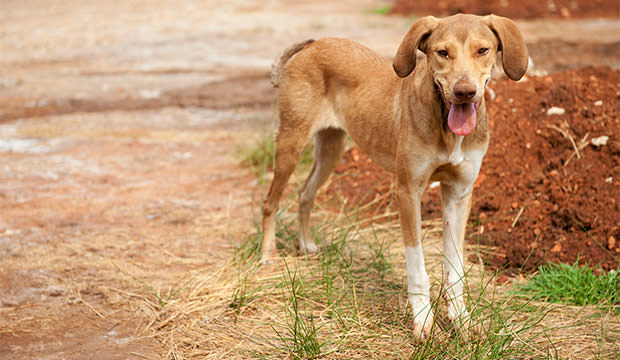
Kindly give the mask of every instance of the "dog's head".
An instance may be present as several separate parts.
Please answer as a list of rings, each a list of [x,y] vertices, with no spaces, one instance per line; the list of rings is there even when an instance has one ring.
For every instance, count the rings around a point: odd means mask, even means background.
[[[484,95],[485,88],[489,81],[497,58],[498,52],[502,51],[502,63],[505,73],[513,80],[519,80],[527,70],[528,60],[528,52],[522,36],[514,22],[506,18],[493,15],[481,16],[459,14],[439,20],[431,16],[422,18],[415,22],[401,43],[393,63],[394,70],[399,77],[407,77],[416,67],[416,50],[420,50],[427,55],[428,70],[446,105],[449,109],[448,126],[456,135],[466,135],[472,132],[475,126],[475,115],[477,107]]]

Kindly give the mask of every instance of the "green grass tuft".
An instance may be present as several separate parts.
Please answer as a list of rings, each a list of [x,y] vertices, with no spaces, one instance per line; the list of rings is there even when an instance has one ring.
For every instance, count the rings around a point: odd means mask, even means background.
[[[389,14],[392,8],[392,7],[388,5],[385,5],[375,9],[370,9],[365,12],[373,14],[385,15]]]
[[[539,268],[539,272],[524,284],[518,285],[518,291],[522,296],[534,299],[543,299],[548,302],[582,306],[589,305],[611,306],[620,313],[620,273],[613,271],[596,275],[595,270],[588,266],[579,266],[576,261],[574,264],[558,264],[550,263]]]
[[[295,359],[305,359],[316,358],[320,356],[322,352],[323,344],[318,335],[318,330],[314,315],[307,307],[307,296],[303,277],[300,277],[296,270],[292,272],[286,263],[286,271],[283,275],[283,282],[282,295],[285,313],[284,326],[280,326],[272,325],[272,328],[284,345],[288,353]]]
[[[243,164],[249,166],[260,184],[264,183],[264,174],[274,169],[275,163],[275,154],[276,148],[273,135],[267,132],[265,132],[256,137],[255,142],[248,147],[242,146],[237,148],[237,155]],[[301,161],[298,163],[303,166],[307,166],[312,163],[313,146],[308,146],[303,150]]]

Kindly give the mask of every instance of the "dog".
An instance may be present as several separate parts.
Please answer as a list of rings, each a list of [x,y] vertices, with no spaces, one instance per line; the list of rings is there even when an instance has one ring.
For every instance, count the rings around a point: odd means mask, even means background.
[[[472,190],[489,143],[489,132],[484,95],[499,54],[504,71],[511,80],[520,80],[528,68],[528,52],[522,36],[515,23],[509,19],[495,15],[481,16],[459,14],[441,19],[430,16],[421,18],[414,23],[402,41],[392,62],[356,42],[344,39],[326,38],[299,43],[286,50],[274,67],[272,82],[278,88],[279,126],[277,131],[274,177],[262,209],[263,220],[262,263],[269,263],[276,258],[275,232],[278,204],[290,176],[300,159],[303,150],[310,139],[314,139],[314,165],[299,194],[299,248],[304,253],[314,253],[318,249],[311,235],[309,219],[317,189],[326,181],[342,155],[347,134],[378,164],[396,175],[397,182],[396,191],[402,236],[404,242],[408,285],[408,298],[413,311],[413,332],[417,339],[429,338],[434,316],[430,302],[430,281],[426,272],[421,243],[421,197],[429,181],[440,181],[443,218],[444,280],[449,318],[458,330],[472,324],[463,299],[464,274],[463,247],[466,225],[471,206]],[[418,49],[427,56],[417,60]]]

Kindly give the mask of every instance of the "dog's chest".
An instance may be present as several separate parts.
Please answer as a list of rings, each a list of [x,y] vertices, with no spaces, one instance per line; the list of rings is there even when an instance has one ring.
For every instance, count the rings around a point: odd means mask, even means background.
[[[445,146],[437,150],[434,164],[432,165],[435,170],[432,178],[442,177],[441,174],[446,175],[450,173],[450,177],[459,174],[464,175],[467,173],[472,173],[468,175],[476,176],[482,162],[486,150],[486,146],[474,146],[464,141],[464,136],[456,136],[449,146]]]
[[[454,166],[456,166],[463,162],[465,156],[462,148],[464,136],[457,136],[454,143],[452,147],[448,152],[449,153],[448,157],[447,162]]]

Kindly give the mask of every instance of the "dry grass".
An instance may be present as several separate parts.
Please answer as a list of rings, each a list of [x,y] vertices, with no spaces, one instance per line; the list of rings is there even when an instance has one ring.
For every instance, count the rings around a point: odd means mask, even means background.
[[[481,263],[467,263],[469,300],[474,319],[488,330],[482,338],[468,343],[453,332],[445,316],[445,305],[437,300],[437,326],[433,338],[422,344],[416,344],[411,337],[411,314],[407,300],[404,257],[397,221],[376,222],[371,226],[356,213],[331,213],[320,209],[314,213],[315,235],[324,248],[317,256],[299,257],[296,253],[296,202],[291,194],[279,216],[282,264],[269,267],[257,267],[258,230],[237,225],[229,211],[199,216],[181,233],[150,230],[146,239],[123,231],[105,233],[87,243],[58,242],[59,249],[52,255],[33,249],[31,268],[47,268],[59,274],[68,265],[92,269],[92,277],[58,279],[51,285],[65,289],[69,299],[103,322],[122,313],[123,318],[134,323],[138,336],[157,339],[169,359],[325,358],[332,359],[401,358],[427,359],[444,358],[480,358],[489,359],[524,358],[609,359],[620,356],[620,321],[617,315],[595,306],[579,307],[528,301],[511,294],[512,284],[497,285],[494,274],[485,271]],[[228,253],[219,251],[200,257],[183,257],[165,250],[165,244],[192,234],[230,239],[233,245]],[[432,283],[432,298],[441,299],[442,260],[440,220],[423,223],[425,260]],[[111,260],[106,257],[106,250],[120,243],[130,249],[148,247],[152,253],[149,262],[126,257]],[[20,323],[2,323],[2,334],[18,331]],[[94,293],[100,296],[105,306],[92,301]],[[481,250],[472,245],[466,250],[476,254]],[[394,214],[383,214],[388,220]]]
[[[127,301],[144,317],[149,332],[163,343],[171,359],[248,358],[308,358],[353,359],[379,358],[556,358],[579,359],[617,357],[619,353],[620,321],[612,312],[606,312],[594,306],[580,307],[552,305],[515,298],[509,291],[510,285],[498,286],[494,280],[494,274],[486,273],[480,264],[468,264],[469,302],[475,319],[488,329],[483,339],[467,343],[451,331],[440,300],[435,304],[440,308],[434,337],[424,344],[416,344],[410,335],[411,317],[406,294],[405,267],[397,224],[391,222],[363,228],[355,217],[320,212],[314,216],[324,224],[315,229],[324,246],[322,254],[311,257],[297,257],[294,248],[295,215],[286,208],[279,218],[280,238],[289,242],[282,244],[283,264],[266,268],[256,266],[259,234],[241,234],[234,255],[216,266],[194,272],[178,290],[127,297]],[[425,222],[424,245],[428,271],[433,281],[432,297],[441,299],[441,254],[440,221]],[[173,295],[164,305],[161,301],[162,295]]]
[[[364,208],[348,214],[344,209],[338,214],[320,209],[313,214],[316,238],[324,250],[316,256],[300,257],[296,254],[296,237],[295,191],[284,201],[278,221],[280,251],[284,259],[280,265],[265,267],[257,266],[260,232],[258,227],[251,229],[236,225],[229,212],[201,217],[194,222],[193,232],[231,239],[234,247],[228,255],[206,258],[203,262],[162,252],[160,262],[167,268],[148,268],[129,259],[121,259],[111,267],[85,261],[83,265],[101,269],[105,284],[73,284],[74,294],[94,286],[105,296],[107,302],[132,311],[140,336],[153,337],[159,341],[170,359],[324,358],[337,359],[396,358],[432,359],[437,358],[557,358],[580,359],[617,357],[619,353],[620,323],[617,317],[594,306],[578,307],[532,302],[514,296],[511,285],[497,285],[494,273],[485,272],[481,263],[466,263],[470,307],[474,320],[483,324],[488,331],[481,339],[467,343],[451,330],[442,301],[436,301],[438,317],[435,335],[424,344],[415,344],[410,333],[412,319],[406,293],[405,265],[398,223],[392,220],[394,214],[383,214],[384,219],[369,226],[368,219],[358,217]],[[427,269],[432,280],[432,298],[441,299],[442,272],[441,220],[424,222],[424,247]],[[156,234],[149,239],[149,247],[157,247],[180,234]],[[169,267],[194,268],[179,275],[179,271],[166,271]],[[479,253],[482,249],[468,245],[467,253]],[[85,301],[85,306],[96,315],[98,309]],[[107,247],[106,237],[102,237],[96,246]],[[82,247],[75,247],[73,251],[84,253]],[[299,184],[302,179],[294,177],[293,182]],[[127,238],[130,246],[137,239]]]

